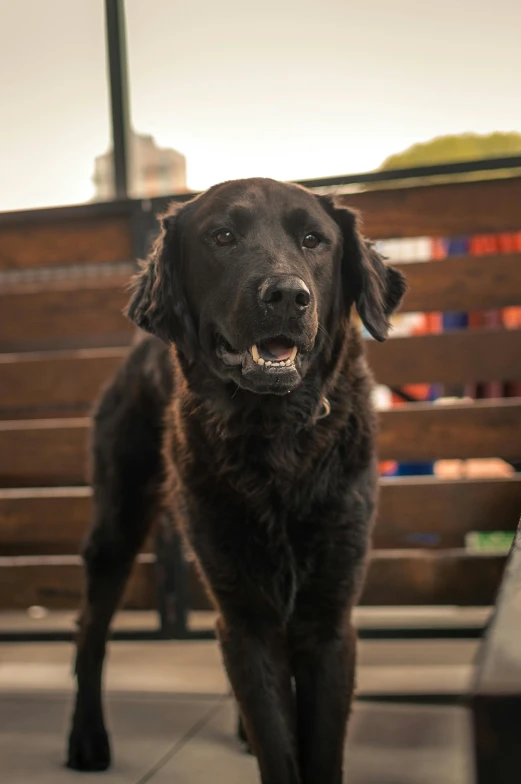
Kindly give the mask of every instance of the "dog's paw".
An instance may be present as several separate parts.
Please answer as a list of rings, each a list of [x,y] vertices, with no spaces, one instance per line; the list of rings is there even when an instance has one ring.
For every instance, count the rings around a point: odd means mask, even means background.
[[[103,727],[92,730],[83,729],[80,731],[73,729],[69,737],[69,742],[67,760],[66,764],[69,768],[80,771],[104,771],[111,765],[111,756],[109,740],[107,733]]]

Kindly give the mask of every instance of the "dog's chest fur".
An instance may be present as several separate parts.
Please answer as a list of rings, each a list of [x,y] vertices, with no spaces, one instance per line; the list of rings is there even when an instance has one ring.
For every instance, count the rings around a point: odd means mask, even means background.
[[[352,451],[363,460],[370,459],[360,451],[360,422],[355,421],[333,436],[327,424],[319,422],[310,429],[281,428],[279,432],[265,437],[258,433],[230,438],[213,438],[192,416],[184,433],[178,422],[170,431],[174,436],[168,451],[177,485],[177,492],[187,499],[189,512],[182,523],[213,592],[218,594],[221,582],[228,592],[230,585],[249,599],[247,604],[267,602],[285,619],[291,617],[299,591],[318,571],[329,572],[332,580],[341,581],[349,565],[345,559],[351,553],[355,561],[366,549],[368,507],[374,491],[368,485],[366,494],[352,494],[349,489],[353,476]]]

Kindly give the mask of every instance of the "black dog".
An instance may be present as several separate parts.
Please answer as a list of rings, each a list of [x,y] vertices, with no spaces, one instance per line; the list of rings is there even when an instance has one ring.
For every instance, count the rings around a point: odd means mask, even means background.
[[[406,287],[401,273],[386,265],[360,234],[355,215],[326,197],[316,196],[302,188],[261,178],[223,183],[182,206],[177,204],[162,220],[162,232],[135,282],[127,314],[139,327],[159,337],[141,340],[104,394],[94,420],[94,478],[95,520],[85,551],[87,590],[79,634],[76,666],[78,690],[67,764],[76,769],[100,770],[110,765],[110,751],[102,715],[101,676],[107,631],[133,561],[151,525],[165,504],[196,554],[203,578],[219,613],[218,634],[224,660],[251,746],[257,757],[263,784],[341,784],[346,726],[354,687],[355,643],[351,614],[362,584],[376,497],[374,416],[370,400],[372,383],[358,330],[348,322],[353,304],[370,333],[378,340],[385,340],[391,312],[398,306]]]

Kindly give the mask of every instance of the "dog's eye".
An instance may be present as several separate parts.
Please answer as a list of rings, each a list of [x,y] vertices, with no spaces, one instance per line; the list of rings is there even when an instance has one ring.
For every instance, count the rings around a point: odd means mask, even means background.
[[[313,233],[308,233],[304,238],[302,243],[303,247],[310,249],[316,248],[321,242],[321,238],[317,234]]]
[[[216,243],[221,246],[227,246],[233,244],[236,240],[234,234],[229,230],[225,229],[221,229],[215,232],[213,236]]]

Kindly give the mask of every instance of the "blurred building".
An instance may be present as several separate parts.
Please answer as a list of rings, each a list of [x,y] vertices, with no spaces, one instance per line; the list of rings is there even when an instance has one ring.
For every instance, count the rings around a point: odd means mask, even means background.
[[[129,139],[129,194],[136,198],[149,198],[176,193],[187,192],[186,177],[186,160],[183,154],[171,148],[159,148],[151,135],[139,134],[131,132]],[[95,187],[95,200],[109,200],[114,197],[113,176],[113,152],[111,150],[96,158],[93,179]]]

